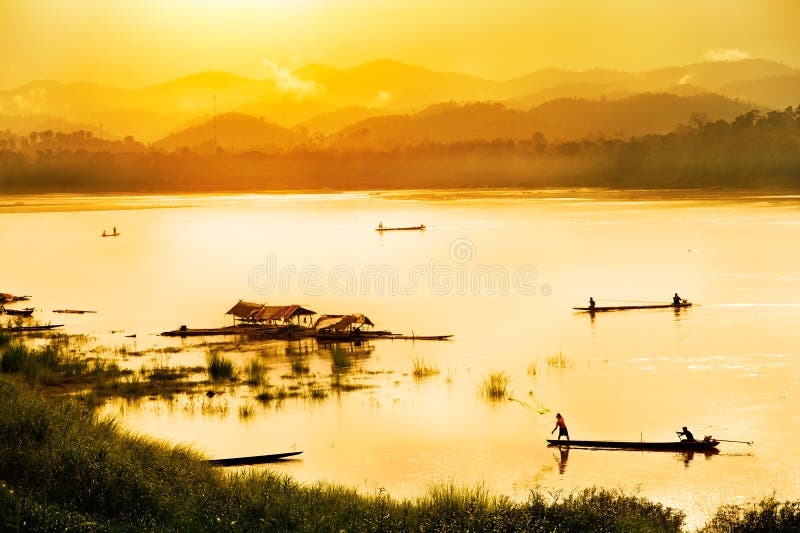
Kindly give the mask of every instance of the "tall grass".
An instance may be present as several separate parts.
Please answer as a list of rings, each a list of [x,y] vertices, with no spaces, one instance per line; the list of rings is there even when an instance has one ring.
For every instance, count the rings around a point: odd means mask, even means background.
[[[752,532],[763,532],[800,531],[800,501],[790,502],[792,501],[780,502],[773,497],[763,499],[757,505],[739,506],[727,505],[720,508],[705,527],[699,530],[703,533]]]
[[[310,366],[308,362],[305,358],[293,358],[291,364],[292,373],[296,375],[304,375],[310,373]]]
[[[421,380],[439,374],[440,372],[439,368],[434,365],[429,365],[424,358],[416,357],[412,361],[412,376],[417,380]]]
[[[508,375],[504,372],[495,372],[497,371],[489,373],[480,386],[480,390],[483,397],[493,401],[504,400],[508,395],[508,386],[510,379]]]
[[[572,366],[571,361],[562,353],[564,352],[559,351],[558,355],[552,356],[548,356],[546,359],[546,363],[549,369],[550,368],[564,369]]]
[[[260,385],[266,381],[266,375],[269,369],[259,359],[253,358],[249,363],[245,370],[247,384],[252,385]]]
[[[211,379],[216,381],[223,380],[233,380],[235,377],[235,371],[233,363],[230,359],[225,357],[222,353],[216,350],[209,349],[206,354],[207,372]]]

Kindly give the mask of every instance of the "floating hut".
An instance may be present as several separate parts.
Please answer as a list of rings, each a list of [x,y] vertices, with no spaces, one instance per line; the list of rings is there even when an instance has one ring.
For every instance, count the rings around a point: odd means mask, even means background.
[[[240,300],[225,314],[233,316],[234,325],[253,326],[261,326],[265,325],[282,326],[292,325],[304,327],[311,327],[312,321],[311,317],[317,314],[316,312],[298,305],[278,306],[271,306]]]

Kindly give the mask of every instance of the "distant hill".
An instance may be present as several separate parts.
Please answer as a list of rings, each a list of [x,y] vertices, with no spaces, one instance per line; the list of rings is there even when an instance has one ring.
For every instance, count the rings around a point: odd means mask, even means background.
[[[777,76],[754,80],[730,83],[720,88],[719,92],[728,96],[758,102],[781,110],[789,106],[800,106],[800,73],[787,75]]]
[[[590,136],[623,137],[670,132],[682,123],[686,124],[694,113],[701,114],[709,120],[730,119],[749,110],[753,106],[716,95],[710,94],[683,97],[671,94],[643,94],[615,100],[556,99],[527,111],[513,110],[499,103],[447,104],[435,105],[417,114],[385,116],[370,118],[344,128],[338,135],[337,146],[344,148],[363,148],[386,149],[426,143],[449,143],[501,139],[527,139],[540,132],[552,140],[574,140]]]
[[[435,102],[445,100],[467,101],[472,100],[493,99],[503,95],[501,85],[496,82],[465,74],[440,72],[391,60],[376,60],[348,69],[340,70],[318,65],[294,71],[295,75],[303,79],[312,80],[324,87],[324,99],[337,106],[350,106],[383,107],[389,110],[403,110],[416,107],[423,107]]]
[[[300,124],[310,132],[319,132],[325,134],[331,134],[339,131],[348,126],[368,118],[385,115],[386,111],[382,109],[357,106],[348,106],[324,113],[320,114]]]
[[[335,109],[333,105],[308,98],[290,98],[284,98],[251,102],[237,108],[237,112],[261,117],[271,122],[287,127],[296,126],[324,113],[330,112]]]
[[[216,121],[216,130],[217,146],[227,151],[239,151],[255,149],[264,149],[271,150],[288,148],[303,140],[302,136],[290,130],[268,122],[263,119],[239,113],[228,113],[217,116]],[[170,135],[154,143],[155,147],[166,150],[173,150],[185,147],[202,150],[214,150],[214,120],[210,119],[201,123]]]

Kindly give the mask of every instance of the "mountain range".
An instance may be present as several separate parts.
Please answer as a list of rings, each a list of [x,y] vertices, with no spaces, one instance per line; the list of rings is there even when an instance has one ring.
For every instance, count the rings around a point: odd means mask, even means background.
[[[0,91],[0,128],[23,134],[37,129],[84,129],[103,137],[118,138],[130,135],[165,149],[202,144],[214,139],[210,124],[216,115],[217,137],[223,147],[249,148],[294,145],[309,137],[328,137],[328,142],[341,147],[380,147],[427,142],[449,142],[502,138],[525,138],[539,132],[550,138],[573,139],[588,135],[625,136],[667,132],[696,114],[711,120],[731,117],[753,108],[778,109],[800,104],[800,70],[769,60],[750,60],[706,62],[639,72],[629,72],[601,69],[574,71],[550,68],[509,80],[497,81],[459,73],[441,72],[388,60],[372,61],[346,70],[322,65],[311,65],[291,71],[280,69],[270,79],[253,79],[222,72],[201,72],[152,86],[130,89],[80,82],[35,81],[16,88]]]

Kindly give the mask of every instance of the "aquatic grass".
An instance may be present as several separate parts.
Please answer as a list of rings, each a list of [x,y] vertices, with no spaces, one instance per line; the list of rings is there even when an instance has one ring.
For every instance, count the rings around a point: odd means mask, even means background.
[[[291,367],[293,374],[298,375],[305,375],[310,373],[310,366],[308,362],[305,358],[293,358],[291,363]]]
[[[564,369],[572,366],[572,363],[560,350],[557,355],[553,356],[548,356],[546,359],[546,363],[549,369],[550,368]]]
[[[480,386],[481,395],[488,400],[496,401],[505,399],[508,395],[508,386],[510,379],[508,375],[502,371],[500,372],[494,371],[489,373]]]
[[[235,370],[232,360],[222,355],[220,351],[209,349],[206,354],[207,372],[211,379],[216,381],[227,380],[233,381],[235,378]]]
[[[321,400],[327,398],[328,394],[327,390],[319,383],[314,383],[309,386],[307,391],[306,398],[314,400]]]
[[[412,361],[412,376],[419,381],[439,374],[440,372],[438,367],[433,365],[429,365],[422,357],[415,357]]]
[[[255,407],[249,404],[243,404],[239,406],[238,413],[240,419],[246,419],[252,417],[255,413]]]
[[[527,370],[527,374],[532,376],[536,376],[537,375],[538,367],[538,360],[534,360],[528,365]]]
[[[250,360],[245,370],[246,378],[246,383],[250,385],[260,385],[266,381],[266,375],[269,369],[259,359],[255,358]]]
[[[291,391],[283,386],[274,386],[267,384],[257,390],[255,397],[259,402],[267,404],[276,400],[281,401],[291,396],[295,396],[299,395],[299,391]]]

